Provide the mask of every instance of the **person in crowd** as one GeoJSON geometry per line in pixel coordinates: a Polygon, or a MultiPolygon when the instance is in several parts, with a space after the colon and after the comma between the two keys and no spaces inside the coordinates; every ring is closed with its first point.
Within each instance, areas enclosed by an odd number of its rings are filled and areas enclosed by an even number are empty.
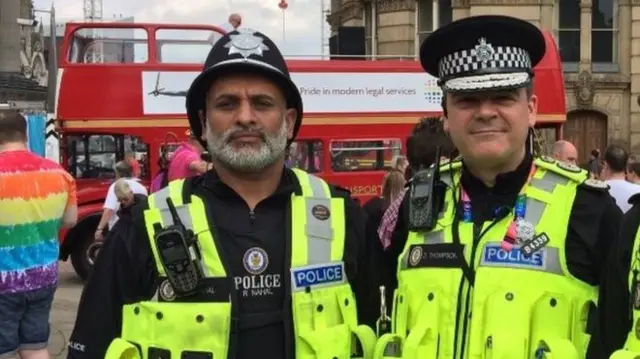
{"type": "Polygon", "coordinates": [[[225,35],[220,41],[225,46],[214,46],[188,92],[186,109],[192,133],[212,155],[213,169],[202,175],[173,181],[133,209],[133,223],[126,234],[113,235],[103,248],[88,286],[83,293],[71,339],[69,358],[120,358],[136,355],[152,358],[162,356],[250,359],[257,358],[324,358],[371,357],[376,335],[370,327],[358,325],[358,315],[368,303],[366,288],[370,282],[365,246],[363,213],[348,192],[304,171],[284,167],[285,148],[295,139],[302,122],[302,98],[290,75],[284,58],[273,41],[260,32],[245,30],[225,35]],[[113,294],[104,296],[104,287],[109,287],[113,294]],[[121,275],[113,272],[115,267],[121,267],[121,275]]]}
{"type": "Polygon", "coordinates": [[[404,195],[405,190],[404,186],[406,182],[404,175],[404,173],[398,170],[391,170],[385,174],[383,182],[381,195],[370,199],[363,207],[367,216],[367,239],[376,238],[379,242],[378,229],[384,213],[396,200],[404,195]]]}
{"type": "Polygon", "coordinates": [[[552,149],[552,157],[558,161],[574,165],[577,165],[578,155],[577,150],[574,145],[570,142],[565,140],[560,140],[555,142],[552,149]]]}
{"type": "Polygon", "coordinates": [[[403,174],[403,177],[409,165],[408,161],[406,157],[406,156],[401,155],[397,155],[392,158],[391,163],[391,169],[399,172],[403,174]]]}
{"type": "MultiPolygon", "coordinates": [[[[601,283],[598,305],[598,315],[599,330],[592,340],[601,343],[602,350],[590,359],[621,359],[632,358],[640,356],[640,336],[638,335],[640,326],[640,263],[638,259],[640,255],[640,194],[636,193],[630,196],[624,204],[630,207],[625,213],[621,226],[619,238],[614,244],[607,259],[607,264],[604,277],[601,283]]],[[[614,147],[605,152],[605,168],[609,167],[607,157],[611,157],[614,169],[623,156],[620,148],[614,147]]],[[[627,179],[635,186],[640,176],[640,164],[636,162],[629,165],[630,169],[627,179]]],[[[619,184],[617,191],[619,206],[624,196],[629,195],[630,190],[623,190],[624,186],[619,184]]],[[[612,184],[612,193],[614,189],[612,184]]]]}
{"type": "Polygon", "coordinates": [[[630,209],[629,198],[640,191],[640,185],[626,181],[626,172],[628,160],[628,152],[621,146],[615,145],[611,145],[604,150],[603,161],[603,166],[601,172],[601,177],[610,187],[609,191],[615,200],[619,208],[625,213],[630,209]]]}
{"type": "Polygon", "coordinates": [[[201,158],[204,151],[203,146],[199,143],[198,139],[191,134],[186,142],[184,142],[175,150],[170,159],[167,175],[168,175],[168,181],[187,178],[206,173],[213,165],[209,162],[205,161],[201,158]]]}
{"type": "Polygon", "coordinates": [[[117,213],[119,220],[123,219],[122,218],[121,213],[126,213],[130,216],[131,208],[136,204],[142,203],[147,196],[146,192],[142,191],[134,192],[126,178],[120,178],[113,185],[116,198],[120,205],[117,213]]]}
{"type": "MultiPolygon", "coordinates": [[[[228,18],[227,22],[220,25],[219,27],[226,33],[228,33],[237,30],[242,24],[242,17],[236,13],[232,13],[228,18]]],[[[213,33],[208,40],[213,46],[221,39],[222,35],[217,33],[213,33]]]]}
{"type": "MultiPolygon", "coordinates": [[[[112,229],[118,219],[117,211],[119,210],[120,204],[115,193],[115,181],[108,189],[103,208],[103,213],[100,219],[93,238],[98,242],[103,241],[105,232],[112,229]]],[[[133,171],[130,165],[125,161],[119,161],[114,167],[116,179],[123,179],[127,182],[134,193],[145,195],[148,195],[148,192],[144,185],[141,184],[138,179],[133,176],[133,171]]]]}
{"type": "MultiPolygon", "coordinates": [[[[441,154],[440,162],[443,163],[451,158],[455,158],[458,154],[449,137],[443,130],[442,122],[440,118],[431,117],[429,118],[424,118],[415,126],[406,142],[407,156],[409,166],[405,169],[405,178],[410,181],[412,174],[429,167],[435,163],[436,148],[440,146],[441,154]]],[[[393,232],[397,223],[398,211],[406,193],[406,189],[386,208],[377,231],[383,248],[387,248],[391,241],[393,232]]]]}
{"type": "Polygon", "coordinates": [[[91,263],[93,266],[105,241],[109,239],[109,233],[117,235],[121,232],[125,231],[131,226],[132,220],[131,210],[135,204],[140,204],[146,198],[146,194],[134,193],[129,184],[125,178],[119,178],[113,185],[113,191],[117,200],[119,207],[116,213],[118,219],[108,233],[104,239],[104,241],[97,241],[92,244],[87,251],[91,263]]]}
{"type": "Polygon", "coordinates": [[[640,163],[636,162],[632,162],[634,163],[629,164],[627,170],[626,179],[631,183],[640,185],[640,163]]]}
{"type": "Polygon", "coordinates": [[[588,169],[590,176],[590,178],[595,179],[599,179],[601,174],[602,168],[600,158],[600,150],[596,149],[593,149],[590,154],[590,156],[588,164],[588,169]]]}
{"type": "MultiPolygon", "coordinates": [[[[599,283],[603,273],[604,259],[617,235],[622,214],[602,181],[589,180],[587,172],[575,166],[537,155],[533,128],[536,122],[538,100],[533,91],[533,70],[545,53],[546,42],[539,28],[525,20],[503,15],[470,16],[441,27],[427,37],[420,48],[420,63],[426,72],[438,78],[443,93],[444,127],[462,157],[431,170],[423,182],[412,181],[398,216],[398,223],[387,251],[396,261],[384,267],[398,279],[396,293],[393,311],[393,331],[379,338],[376,350],[388,357],[418,355],[424,359],[472,357],[479,354],[499,358],[527,358],[533,355],[584,358],[592,328],[599,283]],[[577,316],[576,305],[583,310],[577,316]],[[423,195],[434,200],[425,202],[423,195]],[[572,331],[559,330],[560,326],[572,331]]],[[[596,344],[590,350],[600,349],[596,344]]]]}
{"type": "Polygon", "coordinates": [[[58,281],[58,266],[59,250],[58,233],[61,228],[70,228],[75,225],[78,215],[75,180],[58,164],[30,152],[27,147],[27,121],[21,114],[12,110],[0,110],[0,358],[13,358],[18,356],[23,359],[47,359],[51,357],[47,349],[50,336],[50,313],[58,281]]]}
{"type": "Polygon", "coordinates": [[[141,174],[141,168],[140,164],[137,159],[136,156],[135,152],[126,152],[125,155],[124,159],[129,165],[132,169],[132,174],[134,178],[140,178],[141,174]]]}

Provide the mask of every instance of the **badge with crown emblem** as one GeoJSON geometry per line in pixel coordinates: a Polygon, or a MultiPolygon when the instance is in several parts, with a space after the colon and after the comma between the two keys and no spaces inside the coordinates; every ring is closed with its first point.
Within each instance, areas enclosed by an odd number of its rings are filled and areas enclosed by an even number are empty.
{"type": "Polygon", "coordinates": [[[522,219],[517,221],[516,222],[516,230],[517,238],[518,242],[526,242],[532,240],[535,236],[535,228],[533,224],[522,219]]]}
{"type": "Polygon", "coordinates": [[[158,293],[162,299],[162,300],[167,301],[171,301],[175,300],[176,296],[175,292],[172,286],[168,280],[164,280],[160,285],[158,291],[158,293]]]}
{"type": "Polygon", "coordinates": [[[491,44],[487,43],[485,38],[479,38],[479,44],[475,46],[476,58],[484,64],[485,64],[489,61],[493,60],[493,56],[495,52],[491,44]]]}
{"type": "Polygon", "coordinates": [[[411,249],[409,257],[409,263],[411,266],[415,266],[419,263],[423,256],[423,251],[421,247],[420,246],[416,246],[411,249]]]}
{"type": "Polygon", "coordinates": [[[245,268],[247,272],[253,275],[258,275],[265,271],[269,263],[269,259],[267,254],[265,250],[261,248],[257,247],[253,247],[245,252],[243,259],[243,263],[245,268]]]}
{"type": "Polygon", "coordinates": [[[268,51],[269,47],[263,43],[264,39],[256,34],[255,30],[245,29],[241,29],[238,34],[230,35],[230,41],[224,46],[229,49],[228,55],[239,54],[245,58],[245,59],[252,55],[263,56],[263,51],[268,51]]]}

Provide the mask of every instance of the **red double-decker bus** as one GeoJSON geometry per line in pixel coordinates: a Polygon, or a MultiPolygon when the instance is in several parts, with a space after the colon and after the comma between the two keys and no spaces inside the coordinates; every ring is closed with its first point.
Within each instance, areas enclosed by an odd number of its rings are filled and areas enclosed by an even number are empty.
{"type": "MultiPolygon", "coordinates": [[[[48,147],[59,145],[62,164],[78,179],[79,221],[75,227],[61,234],[61,260],[71,259],[78,274],[85,279],[91,266],[87,252],[100,217],[106,192],[114,177],[113,166],[127,152],[134,152],[142,166],[141,180],[148,181],[158,170],[158,161],[163,150],[173,148],[188,135],[184,96],[192,80],[202,69],[203,63],[212,45],[211,40],[223,32],[215,26],[120,23],[68,23],[59,60],[56,117],[59,144],[54,137],[48,139],[48,147]]],[[[302,128],[289,153],[290,163],[349,189],[363,202],[381,193],[382,178],[393,156],[404,152],[405,140],[413,127],[421,118],[441,115],[441,92],[435,79],[424,72],[416,61],[310,60],[287,60],[291,73],[302,94],[305,111],[302,128]]],[[[549,128],[554,138],[560,138],[565,116],[564,84],[559,53],[551,35],[547,33],[547,54],[536,68],[535,92],[540,99],[538,122],[540,128],[549,128]]]]}

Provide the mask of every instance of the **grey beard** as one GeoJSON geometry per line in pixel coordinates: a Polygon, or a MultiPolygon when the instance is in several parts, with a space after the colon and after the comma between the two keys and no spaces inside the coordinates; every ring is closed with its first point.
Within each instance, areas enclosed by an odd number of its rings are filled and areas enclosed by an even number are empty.
{"type": "Polygon", "coordinates": [[[228,130],[221,134],[214,134],[207,126],[206,136],[208,149],[213,159],[228,168],[239,172],[250,173],[259,172],[272,165],[277,162],[280,157],[283,156],[287,145],[287,126],[286,121],[283,117],[281,126],[277,134],[266,134],[262,128],[258,129],[263,135],[264,141],[257,150],[250,146],[244,146],[236,150],[230,143],[229,138],[235,133],[242,130],[236,127],[228,130]]]}

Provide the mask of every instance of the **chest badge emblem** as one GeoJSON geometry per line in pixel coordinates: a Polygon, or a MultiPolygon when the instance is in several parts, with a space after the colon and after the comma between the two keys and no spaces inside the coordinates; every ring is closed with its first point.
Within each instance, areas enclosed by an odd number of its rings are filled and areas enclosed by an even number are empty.
{"type": "Polygon", "coordinates": [[[158,291],[161,298],[165,301],[171,301],[175,300],[176,296],[175,292],[172,286],[168,280],[164,280],[161,284],[158,291]]]}

